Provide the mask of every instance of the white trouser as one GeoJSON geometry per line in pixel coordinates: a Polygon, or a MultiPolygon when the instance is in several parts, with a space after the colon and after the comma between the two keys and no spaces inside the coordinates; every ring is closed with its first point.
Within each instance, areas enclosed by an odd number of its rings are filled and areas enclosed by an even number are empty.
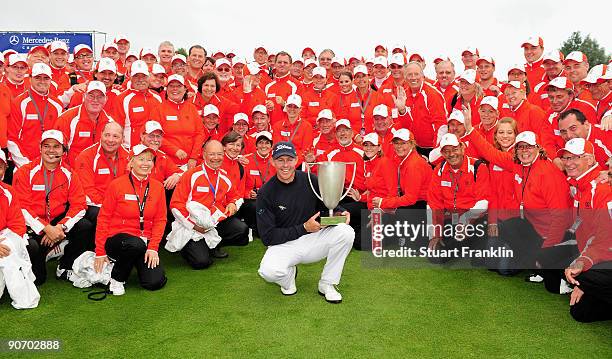
{"type": "Polygon", "coordinates": [[[0,237],[4,238],[2,244],[8,246],[11,251],[9,255],[0,259],[0,298],[6,286],[12,301],[12,306],[17,309],[27,309],[37,307],[40,297],[39,293],[34,283],[35,277],[31,269],[31,265],[28,253],[26,247],[26,240],[8,229],[6,229],[0,232],[0,237]]]}
{"type": "Polygon", "coordinates": [[[327,258],[321,277],[322,283],[335,285],[339,284],[346,257],[350,252],[355,236],[354,230],[347,224],[327,227],[317,232],[304,235],[295,240],[287,242],[283,244],[270,246],[263,257],[258,271],[260,276],[268,282],[276,283],[285,288],[289,287],[294,272],[292,267],[302,263],[314,263],[327,258]]]}

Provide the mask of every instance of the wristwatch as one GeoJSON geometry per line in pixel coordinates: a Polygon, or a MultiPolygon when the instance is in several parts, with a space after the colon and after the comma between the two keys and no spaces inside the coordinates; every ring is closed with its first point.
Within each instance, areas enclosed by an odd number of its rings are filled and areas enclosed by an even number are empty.
{"type": "Polygon", "coordinates": [[[64,224],[62,224],[61,227],[64,232],[67,232],[67,226],[64,224]]]}

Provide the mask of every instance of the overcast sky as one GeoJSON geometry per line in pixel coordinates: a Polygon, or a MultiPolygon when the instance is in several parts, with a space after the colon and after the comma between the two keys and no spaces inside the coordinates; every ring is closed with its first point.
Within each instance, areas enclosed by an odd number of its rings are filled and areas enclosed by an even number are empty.
{"type": "MultiPolygon", "coordinates": [[[[595,38],[608,52],[612,52],[612,38],[609,24],[612,5],[597,1],[538,0],[484,1],[461,0],[457,1],[425,0],[416,5],[412,2],[307,0],[298,2],[273,0],[245,1],[241,0],[201,1],[190,0],[152,1],[52,1],[31,0],[22,7],[13,2],[4,5],[0,15],[1,31],[79,31],[94,30],[106,33],[110,42],[117,33],[128,35],[135,49],[145,46],[156,48],[160,41],[169,40],[177,47],[188,47],[193,44],[201,44],[208,50],[234,50],[251,61],[254,46],[260,44],[272,51],[286,50],[298,56],[304,46],[311,46],[318,52],[324,48],[331,48],[340,56],[363,55],[372,57],[374,45],[379,42],[391,46],[397,43],[405,44],[409,52],[420,51],[428,63],[427,73],[432,74],[431,58],[438,54],[448,54],[461,71],[460,52],[464,46],[477,46],[481,55],[492,55],[497,63],[496,74],[499,79],[506,79],[505,71],[511,64],[524,61],[520,44],[531,35],[541,35],[545,43],[545,51],[558,48],[572,32],[578,30],[595,38]]],[[[104,42],[104,35],[96,37],[97,48],[104,42]]]]}

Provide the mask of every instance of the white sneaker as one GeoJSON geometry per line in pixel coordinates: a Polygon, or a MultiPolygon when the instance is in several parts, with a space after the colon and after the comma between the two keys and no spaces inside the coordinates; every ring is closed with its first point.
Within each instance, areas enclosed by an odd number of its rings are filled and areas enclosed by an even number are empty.
{"type": "Polygon", "coordinates": [[[64,255],[64,249],[68,242],[67,240],[64,240],[52,248],[46,256],[46,262],[55,258],[58,258],[64,255]]]}
{"type": "Polygon", "coordinates": [[[568,282],[563,279],[561,279],[559,293],[563,295],[567,294],[572,293],[573,289],[573,288],[569,286],[568,282]]]}
{"type": "Polygon", "coordinates": [[[543,282],[544,278],[542,276],[532,273],[525,278],[525,281],[532,283],[539,283],[543,282]]]}
{"type": "Polygon", "coordinates": [[[56,268],[56,279],[61,280],[71,281],[71,279],[73,275],[73,271],[71,270],[61,269],[58,264],[58,266],[56,268]]]}
{"type": "Polygon", "coordinates": [[[124,295],[125,293],[124,283],[122,282],[117,281],[111,278],[110,281],[109,285],[109,289],[113,295],[118,296],[124,295]]]}
{"type": "Polygon", "coordinates": [[[318,293],[322,296],[324,296],[327,302],[335,304],[343,302],[342,301],[342,297],[340,293],[339,293],[334,285],[319,282],[318,287],[318,293]]]}
{"type": "Polygon", "coordinates": [[[294,269],[294,273],[293,278],[287,288],[281,286],[281,293],[286,296],[290,296],[296,294],[297,292],[296,281],[298,270],[296,265],[292,268],[294,269]]]}
{"type": "Polygon", "coordinates": [[[253,242],[253,230],[251,229],[249,229],[248,238],[249,242],[253,242]]]}

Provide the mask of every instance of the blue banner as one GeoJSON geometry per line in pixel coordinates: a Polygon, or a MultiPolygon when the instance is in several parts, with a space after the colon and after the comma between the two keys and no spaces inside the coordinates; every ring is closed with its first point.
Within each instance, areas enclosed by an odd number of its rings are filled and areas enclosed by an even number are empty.
{"type": "Polygon", "coordinates": [[[93,48],[93,33],[56,32],[0,32],[0,50],[4,51],[8,49],[12,49],[20,53],[27,53],[31,48],[39,45],[43,46],[48,43],[54,41],[64,41],[68,46],[70,52],[72,52],[73,48],[80,44],[85,44],[93,48]]]}

